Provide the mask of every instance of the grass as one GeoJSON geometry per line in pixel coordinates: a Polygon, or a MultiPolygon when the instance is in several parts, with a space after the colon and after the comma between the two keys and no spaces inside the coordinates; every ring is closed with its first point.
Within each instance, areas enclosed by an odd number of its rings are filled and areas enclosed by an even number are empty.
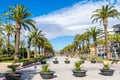
{"type": "Polygon", "coordinates": [[[23,58],[25,59],[21,59],[17,61],[13,60],[3,61],[6,62],[12,63],[15,62],[25,62],[30,61],[34,61],[36,59],[32,58],[28,59],[29,58],[23,58]]]}
{"type": "MultiPolygon", "coordinates": [[[[107,59],[99,58],[95,58],[96,61],[107,61],[107,59]]],[[[87,58],[87,60],[92,60],[92,58],[87,58]]]]}

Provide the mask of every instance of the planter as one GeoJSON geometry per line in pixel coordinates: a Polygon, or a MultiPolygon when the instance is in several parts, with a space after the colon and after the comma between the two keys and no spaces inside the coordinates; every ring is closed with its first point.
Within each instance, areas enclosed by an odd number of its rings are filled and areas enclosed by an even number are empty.
{"type": "Polygon", "coordinates": [[[63,61],[67,64],[69,64],[71,62],[69,61],[63,61]]]}
{"type": "Polygon", "coordinates": [[[7,73],[5,74],[6,80],[20,80],[22,74],[21,73],[17,73],[14,75],[11,74],[11,73],[7,73]]]}
{"type": "Polygon", "coordinates": [[[58,64],[58,61],[53,61],[54,64],[58,64]]]}
{"type": "Polygon", "coordinates": [[[96,63],[96,60],[91,60],[91,63],[96,63]]]}
{"type": "Polygon", "coordinates": [[[80,61],[83,63],[86,61],[82,60],[80,61]]]}
{"type": "Polygon", "coordinates": [[[113,75],[114,71],[113,69],[105,70],[104,69],[100,69],[102,75],[111,76],[113,75]]]}
{"type": "Polygon", "coordinates": [[[86,72],[88,72],[86,70],[76,71],[74,70],[72,71],[74,76],[78,77],[82,77],[86,76],[86,72]]]}
{"type": "Polygon", "coordinates": [[[41,61],[41,64],[46,64],[48,62],[44,61],[41,61]]]}
{"type": "Polygon", "coordinates": [[[44,79],[50,79],[54,77],[54,71],[52,71],[48,73],[44,73],[40,72],[41,77],[44,79]]]}

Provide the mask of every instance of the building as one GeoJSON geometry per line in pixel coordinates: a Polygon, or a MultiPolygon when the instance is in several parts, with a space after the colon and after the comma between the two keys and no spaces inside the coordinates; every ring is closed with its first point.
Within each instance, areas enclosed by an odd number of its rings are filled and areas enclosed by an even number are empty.
{"type": "MultiPolygon", "coordinates": [[[[115,44],[114,45],[116,46],[116,52],[118,54],[118,58],[120,59],[120,42],[115,42],[115,44]],[[117,46],[116,46],[117,45],[117,46]]],[[[113,26],[114,30],[115,33],[119,33],[120,34],[120,24],[117,24],[113,26]]]]}
{"type": "Polygon", "coordinates": [[[114,30],[115,33],[119,33],[120,35],[120,24],[115,25],[113,26],[114,30]]]}
{"type": "MultiPolygon", "coordinates": [[[[112,55],[113,55],[115,52],[118,56],[120,60],[120,43],[116,42],[111,42],[109,43],[110,47],[110,51],[112,55]],[[117,46],[116,47],[116,45],[117,45],[117,46]]],[[[118,25],[114,25],[113,28],[114,29],[108,29],[108,34],[112,34],[119,33],[120,35],[120,24],[116,24],[118,25]]],[[[97,47],[97,51],[98,55],[103,56],[103,58],[106,54],[105,53],[105,46],[99,45],[97,47]]],[[[97,38],[98,39],[104,39],[105,38],[105,34],[102,33],[98,35],[97,38]]]]}
{"type": "MultiPolygon", "coordinates": [[[[101,45],[97,45],[97,52],[99,56],[105,57],[106,53],[105,55],[105,46],[101,45]]],[[[105,34],[104,33],[100,33],[97,37],[97,39],[105,39],[105,34]]],[[[115,34],[114,29],[108,29],[108,34],[114,34],[114,32],[115,34]]],[[[111,44],[112,43],[108,44],[111,45],[111,44]]]]}

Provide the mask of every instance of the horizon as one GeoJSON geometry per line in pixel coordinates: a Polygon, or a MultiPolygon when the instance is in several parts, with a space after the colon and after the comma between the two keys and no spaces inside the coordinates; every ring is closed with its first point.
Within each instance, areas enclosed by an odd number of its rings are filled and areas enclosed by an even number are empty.
{"type": "MultiPolygon", "coordinates": [[[[114,5],[117,10],[120,11],[120,0],[59,0],[59,2],[55,0],[53,0],[53,1],[52,5],[51,2],[47,0],[41,1],[34,1],[29,0],[29,2],[24,0],[16,0],[12,1],[8,0],[2,0],[1,3],[7,3],[5,4],[1,4],[1,6],[0,6],[2,10],[0,10],[0,14],[4,13],[4,12],[8,11],[8,6],[13,6],[19,3],[20,4],[25,5],[23,6],[30,8],[27,10],[33,14],[33,15],[31,18],[36,21],[36,24],[40,31],[41,29],[45,35],[46,33],[46,36],[49,40],[53,46],[54,50],[56,51],[60,50],[66,46],[72,43],[75,35],[77,34],[81,34],[85,32],[85,30],[92,26],[98,26],[101,28],[103,28],[103,26],[98,23],[92,24],[90,18],[92,14],[92,10],[93,11],[97,9],[102,7],[101,6],[106,4],[110,5],[114,5]]],[[[120,20],[110,18],[108,28],[111,29],[113,25],[119,24],[120,22],[119,22],[120,20]]],[[[21,39],[24,39],[24,37],[21,37],[21,39]]]]}

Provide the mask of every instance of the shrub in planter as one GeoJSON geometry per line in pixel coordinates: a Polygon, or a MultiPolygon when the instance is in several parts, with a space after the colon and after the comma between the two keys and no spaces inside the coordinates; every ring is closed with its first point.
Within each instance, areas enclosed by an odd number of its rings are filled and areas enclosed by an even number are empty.
{"type": "Polygon", "coordinates": [[[86,70],[82,70],[81,68],[81,64],[83,64],[83,62],[81,61],[77,61],[76,63],[75,61],[74,67],[75,65],[75,69],[73,71],[73,75],[77,77],[84,77],[86,74],[86,70]]]}
{"type": "Polygon", "coordinates": [[[48,69],[49,65],[47,64],[46,64],[42,66],[42,70],[41,70],[40,74],[43,79],[49,79],[53,78],[54,74],[54,71],[50,71],[52,70],[48,69]]]}
{"type": "Polygon", "coordinates": [[[94,57],[93,57],[91,61],[91,63],[96,63],[96,61],[94,57]]]}
{"type": "Polygon", "coordinates": [[[41,59],[41,64],[46,64],[47,63],[45,59],[43,59],[42,61],[41,59]]]}
{"type": "Polygon", "coordinates": [[[82,60],[86,60],[86,57],[80,56],[79,58],[82,60]]]}
{"type": "Polygon", "coordinates": [[[12,69],[11,70],[11,73],[7,73],[5,74],[6,80],[20,80],[21,76],[21,73],[16,73],[16,68],[20,66],[20,65],[13,63],[15,64],[9,65],[8,64],[8,68],[12,69]]]}
{"type": "Polygon", "coordinates": [[[66,57],[64,62],[67,64],[71,63],[70,62],[68,58],[67,59],[66,57]]]}
{"type": "Polygon", "coordinates": [[[56,57],[55,60],[53,62],[54,64],[58,64],[58,59],[56,57]]]}
{"type": "Polygon", "coordinates": [[[104,64],[103,68],[101,69],[100,70],[102,75],[108,76],[112,76],[114,72],[114,70],[112,68],[111,70],[109,64],[104,64]]]}

